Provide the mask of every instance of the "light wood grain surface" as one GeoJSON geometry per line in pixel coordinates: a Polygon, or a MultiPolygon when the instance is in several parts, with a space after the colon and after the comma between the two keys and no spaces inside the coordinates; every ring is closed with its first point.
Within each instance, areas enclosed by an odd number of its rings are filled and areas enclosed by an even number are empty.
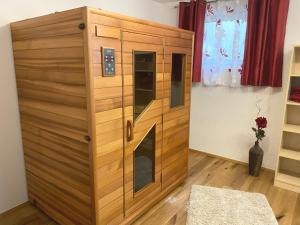
{"type": "MultiPolygon", "coordinates": [[[[214,157],[194,151],[190,151],[189,156],[189,175],[185,183],[176,189],[164,199],[152,208],[135,222],[134,225],[148,225],[152,224],[163,225],[184,225],[186,220],[186,207],[189,196],[191,186],[194,184],[236,189],[246,191],[257,192],[265,194],[269,201],[273,209],[276,216],[283,216],[279,223],[281,225],[300,225],[300,196],[296,193],[272,186],[274,174],[272,172],[264,170],[259,178],[248,176],[246,166],[229,160],[214,157]]],[[[0,215],[0,225],[57,225],[40,211],[30,204],[26,204],[0,215]]]]}
{"type": "Polygon", "coordinates": [[[67,225],[81,224],[118,225],[122,222],[129,223],[172,190],[184,180],[187,170],[188,122],[189,118],[193,32],[100,10],[85,7],[16,22],[11,24],[12,36],[25,157],[29,199],[58,222],[67,225]],[[133,110],[133,51],[149,51],[156,52],[156,97],[153,104],[140,122],[135,124],[135,145],[127,147],[123,138],[126,118],[133,110]],[[145,190],[145,194],[133,197],[132,184],[133,179],[132,160],[132,153],[144,134],[156,123],[156,142],[155,188],[145,190]],[[171,56],[173,52],[186,54],[184,107],[170,111],[171,56]],[[103,77],[102,49],[106,47],[115,49],[116,74],[112,77],[103,77]],[[183,135],[183,140],[174,140],[183,135]],[[163,128],[163,119],[166,124],[163,128]]]}
{"type": "Polygon", "coordinates": [[[90,55],[91,77],[94,89],[92,93],[95,107],[96,139],[94,167],[95,181],[95,203],[97,215],[97,224],[107,224],[118,225],[123,222],[125,213],[125,223],[132,221],[141,213],[178,185],[185,178],[187,169],[188,126],[190,101],[192,48],[193,33],[170,27],[128,17],[104,12],[100,10],[88,9],[89,14],[88,29],[89,34],[88,38],[90,55]],[[156,53],[156,87],[155,100],[148,110],[134,127],[135,139],[129,145],[123,137],[126,121],[132,119],[134,98],[133,87],[133,51],[150,51],[156,53]],[[133,152],[147,132],[155,124],[157,124],[156,134],[157,146],[162,146],[156,149],[156,162],[155,181],[152,187],[146,188],[144,193],[138,197],[133,198],[133,152]],[[185,105],[179,109],[171,112],[170,107],[171,64],[172,52],[186,54],[185,99],[185,105]],[[104,47],[115,48],[116,73],[114,77],[102,77],[101,50],[104,47]],[[180,141],[175,140],[184,133],[184,139],[180,141]],[[162,114],[165,118],[166,128],[163,127],[162,114]],[[165,137],[161,134],[166,131],[165,137]],[[164,166],[165,172],[161,171],[164,166]],[[163,153],[162,147],[166,149],[163,153]]]}
{"type": "Polygon", "coordinates": [[[285,99],[286,104],[284,108],[285,113],[284,114],[282,134],[280,150],[278,152],[276,173],[275,174],[275,180],[274,185],[283,188],[300,193],[300,144],[299,140],[300,134],[300,121],[299,117],[300,109],[300,104],[289,100],[292,89],[299,84],[299,77],[294,74],[299,74],[300,70],[299,64],[300,46],[294,46],[291,57],[290,64],[289,74],[285,99]]]}
{"type": "MultiPolygon", "coordinates": [[[[89,145],[85,137],[89,133],[88,129],[87,90],[87,81],[85,77],[85,63],[83,31],[77,27],[83,20],[83,9],[76,9],[67,11],[11,24],[14,55],[21,121],[23,143],[29,199],[57,221],[64,224],[74,224],[89,225],[93,222],[92,185],[90,171],[90,160],[89,145]]],[[[35,223],[24,222],[20,224],[38,224],[48,220],[42,217],[35,223]]],[[[31,209],[30,216],[34,214],[31,209]]]]}

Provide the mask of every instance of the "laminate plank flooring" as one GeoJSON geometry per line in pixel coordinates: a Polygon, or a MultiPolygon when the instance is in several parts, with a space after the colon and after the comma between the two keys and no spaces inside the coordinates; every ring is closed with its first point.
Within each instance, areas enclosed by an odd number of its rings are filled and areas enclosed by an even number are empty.
{"type": "MultiPolygon", "coordinates": [[[[256,178],[248,175],[248,170],[247,166],[232,161],[211,156],[195,151],[190,151],[189,164],[189,175],[185,183],[176,189],[169,195],[152,208],[135,222],[134,225],[184,225],[186,221],[187,206],[190,190],[192,185],[203,185],[226,188],[254,192],[258,192],[266,195],[273,210],[276,216],[281,217],[279,225],[300,225],[300,197],[297,193],[281,189],[273,186],[273,182],[274,174],[268,170],[263,170],[260,176],[256,178]]],[[[26,203],[0,215],[0,225],[58,225],[39,210],[29,203],[26,203]]]]}

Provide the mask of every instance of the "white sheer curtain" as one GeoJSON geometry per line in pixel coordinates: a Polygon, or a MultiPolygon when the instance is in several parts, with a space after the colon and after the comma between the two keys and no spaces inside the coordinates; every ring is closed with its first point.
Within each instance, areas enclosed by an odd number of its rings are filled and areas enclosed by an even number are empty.
{"type": "Polygon", "coordinates": [[[224,86],[236,87],[240,86],[240,82],[243,62],[246,32],[247,16],[247,0],[232,0],[224,1],[224,0],[207,4],[205,23],[204,41],[203,52],[202,78],[204,85],[211,86],[215,86],[219,85],[224,86]]]}

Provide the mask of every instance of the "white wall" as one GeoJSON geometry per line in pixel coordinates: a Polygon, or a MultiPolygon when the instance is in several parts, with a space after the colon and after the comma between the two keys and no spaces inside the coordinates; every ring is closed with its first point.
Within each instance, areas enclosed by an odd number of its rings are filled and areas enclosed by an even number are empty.
{"type": "Polygon", "coordinates": [[[192,91],[191,129],[190,148],[203,151],[246,162],[248,161],[248,150],[254,143],[254,135],[250,127],[255,125],[254,120],[257,112],[256,105],[257,101],[261,100],[264,115],[269,119],[269,126],[267,130],[267,136],[264,140],[262,146],[265,152],[264,166],[271,169],[275,168],[277,152],[279,148],[281,135],[281,130],[283,118],[283,107],[291,50],[293,45],[300,44],[299,16],[300,4],[300,0],[290,0],[290,7],[287,25],[287,33],[286,31],[284,66],[283,72],[284,76],[284,87],[275,89],[273,88],[253,88],[249,87],[237,88],[218,87],[208,88],[201,85],[194,85],[192,91]]]}
{"type": "Polygon", "coordinates": [[[147,19],[167,24],[175,25],[177,15],[174,8],[149,0],[62,0],[26,0],[10,0],[5,2],[0,9],[0,106],[1,104],[0,113],[0,213],[26,201],[27,199],[26,183],[24,167],[24,162],[22,149],[17,98],[11,40],[9,23],[24,19],[82,6],[90,6],[141,18],[147,19]]]}

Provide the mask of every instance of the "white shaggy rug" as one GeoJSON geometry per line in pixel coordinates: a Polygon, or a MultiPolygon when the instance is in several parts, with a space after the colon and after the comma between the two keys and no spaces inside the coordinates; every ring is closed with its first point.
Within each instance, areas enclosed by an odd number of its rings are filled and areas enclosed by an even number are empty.
{"type": "Polygon", "coordinates": [[[279,225],[265,196],[261,194],[224,189],[209,187],[194,185],[191,192],[188,209],[187,225],[279,225]]]}

